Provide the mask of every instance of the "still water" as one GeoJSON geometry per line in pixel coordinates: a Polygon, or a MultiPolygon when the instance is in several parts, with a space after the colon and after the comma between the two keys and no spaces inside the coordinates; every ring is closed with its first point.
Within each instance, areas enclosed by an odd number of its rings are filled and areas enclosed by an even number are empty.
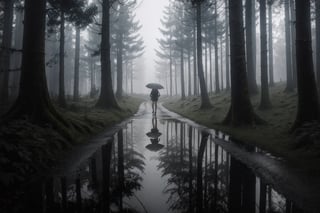
{"type": "MultiPolygon", "coordinates": [[[[303,212],[284,196],[279,193],[264,181],[255,175],[248,167],[236,159],[214,142],[215,135],[210,134],[204,130],[172,118],[164,112],[159,112],[158,116],[152,116],[149,105],[143,115],[134,117],[94,152],[94,154],[64,175],[53,176],[46,179],[40,194],[34,195],[40,199],[42,212],[124,212],[159,213],[174,212],[259,213],[273,212],[286,213],[303,212]]],[[[228,136],[223,139],[228,140],[228,136]]]]}

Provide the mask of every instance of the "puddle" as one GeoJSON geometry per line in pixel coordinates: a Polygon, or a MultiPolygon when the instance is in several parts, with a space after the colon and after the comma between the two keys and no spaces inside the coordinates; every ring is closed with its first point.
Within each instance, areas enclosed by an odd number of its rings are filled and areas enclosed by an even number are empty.
{"type": "Polygon", "coordinates": [[[177,212],[232,212],[259,213],[270,212],[285,213],[304,212],[295,206],[295,204],[279,193],[264,181],[258,177],[247,167],[233,157],[220,146],[214,143],[214,137],[229,139],[229,137],[222,134],[212,135],[183,122],[165,117],[156,118],[147,116],[134,119],[127,123],[124,127],[110,138],[86,160],[65,175],[51,177],[35,187],[29,204],[42,212],[142,212],[154,213],[177,212]]]}

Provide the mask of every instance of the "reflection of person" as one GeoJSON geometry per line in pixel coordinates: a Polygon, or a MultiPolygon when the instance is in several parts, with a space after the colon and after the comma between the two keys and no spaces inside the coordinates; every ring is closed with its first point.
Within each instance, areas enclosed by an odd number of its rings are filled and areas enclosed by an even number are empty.
{"type": "Polygon", "coordinates": [[[158,128],[157,127],[157,118],[155,115],[152,119],[152,126],[151,131],[145,134],[149,137],[151,144],[149,144],[145,147],[151,151],[157,151],[163,148],[165,146],[161,144],[159,144],[160,140],[161,133],[160,133],[158,128]]]}
{"type": "Polygon", "coordinates": [[[152,103],[152,111],[153,109],[152,113],[156,114],[157,108],[157,102],[160,95],[160,92],[156,89],[152,89],[150,95],[152,103]]]}

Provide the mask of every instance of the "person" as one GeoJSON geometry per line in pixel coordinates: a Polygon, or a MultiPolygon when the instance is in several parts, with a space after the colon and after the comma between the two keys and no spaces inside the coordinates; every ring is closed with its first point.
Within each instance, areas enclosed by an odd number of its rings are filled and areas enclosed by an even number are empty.
{"type": "Polygon", "coordinates": [[[157,108],[157,102],[160,95],[160,92],[156,89],[152,89],[150,95],[152,103],[152,111],[153,109],[152,113],[156,114],[157,108]]]}

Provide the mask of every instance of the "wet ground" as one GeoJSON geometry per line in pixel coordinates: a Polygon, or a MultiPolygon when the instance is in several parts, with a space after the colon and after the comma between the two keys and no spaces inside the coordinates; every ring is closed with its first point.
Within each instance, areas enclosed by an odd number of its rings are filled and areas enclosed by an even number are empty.
{"type": "Polygon", "coordinates": [[[269,180],[260,177],[244,163],[238,161],[239,157],[233,149],[238,149],[256,153],[260,151],[256,148],[243,146],[236,148],[230,146],[230,138],[226,135],[202,127],[170,113],[162,107],[159,107],[157,115],[153,115],[150,103],[143,103],[138,113],[133,118],[94,138],[89,145],[75,150],[69,157],[64,166],[53,175],[49,175],[33,186],[28,208],[33,208],[33,212],[142,212],[155,213],[178,212],[207,212],[254,213],[275,212],[284,213],[307,212],[298,207],[288,196],[280,193],[269,184],[269,180]],[[223,142],[227,146],[222,146],[223,142]]]}

